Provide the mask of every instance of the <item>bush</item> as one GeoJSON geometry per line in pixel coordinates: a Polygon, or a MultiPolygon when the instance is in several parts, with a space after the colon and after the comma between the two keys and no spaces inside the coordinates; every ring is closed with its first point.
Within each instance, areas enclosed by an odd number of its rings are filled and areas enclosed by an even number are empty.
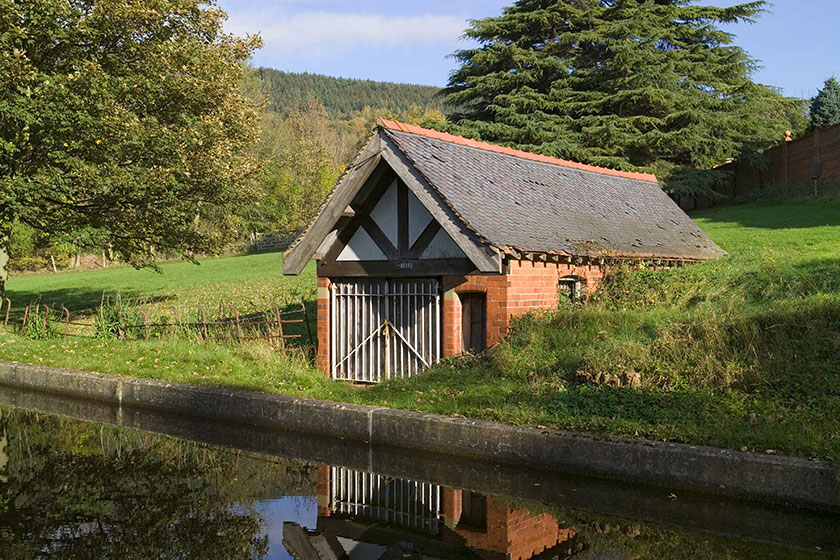
{"type": "Polygon", "coordinates": [[[10,270],[14,272],[37,272],[46,269],[49,265],[47,259],[37,256],[30,257],[13,257],[10,261],[10,270]]]}
{"type": "Polygon", "coordinates": [[[42,340],[52,338],[55,334],[49,321],[47,315],[47,309],[39,304],[30,307],[26,322],[22,329],[21,335],[34,340],[42,340]]]}
{"type": "MultiPolygon", "coordinates": [[[[783,202],[814,197],[814,183],[808,180],[773,184],[740,196],[735,200],[738,204],[758,202],[783,202]]],[[[836,197],[840,192],[840,181],[826,180],[819,180],[817,184],[817,197],[836,197]]]]}
{"type": "Polygon", "coordinates": [[[140,314],[133,302],[123,299],[119,291],[114,299],[103,294],[102,300],[94,318],[94,336],[103,339],[125,339],[128,335],[127,326],[140,324],[142,319],[140,314]]]}

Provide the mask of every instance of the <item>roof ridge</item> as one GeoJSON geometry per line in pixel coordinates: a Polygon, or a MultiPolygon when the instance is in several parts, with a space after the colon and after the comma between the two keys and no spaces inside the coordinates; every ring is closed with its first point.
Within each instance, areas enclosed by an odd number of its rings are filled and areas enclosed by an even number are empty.
{"type": "Polygon", "coordinates": [[[382,118],[377,119],[377,125],[390,130],[412,134],[474,148],[512,156],[534,161],[602,174],[649,182],[658,183],[656,176],[648,173],[622,171],[609,168],[591,165],[501,146],[471,139],[447,133],[382,118]]]}

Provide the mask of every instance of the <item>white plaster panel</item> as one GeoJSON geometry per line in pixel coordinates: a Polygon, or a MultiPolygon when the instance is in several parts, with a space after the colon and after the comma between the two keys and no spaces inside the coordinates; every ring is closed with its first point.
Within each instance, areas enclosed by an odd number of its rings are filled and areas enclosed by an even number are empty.
{"type": "Polygon", "coordinates": [[[419,237],[432,220],[432,216],[415,195],[410,191],[408,191],[409,239],[409,247],[413,246],[419,237]]]}
{"type": "Polygon", "coordinates": [[[466,258],[466,256],[463,252],[445,231],[441,228],[421,256],[422,259],[466,258]]]}
{"type": "Polygon", "coordinates": [[[388,260],[386,256],[369,235],[363,228],[359,228],[337,258],[336,261],[381,261],[388,260]]]}

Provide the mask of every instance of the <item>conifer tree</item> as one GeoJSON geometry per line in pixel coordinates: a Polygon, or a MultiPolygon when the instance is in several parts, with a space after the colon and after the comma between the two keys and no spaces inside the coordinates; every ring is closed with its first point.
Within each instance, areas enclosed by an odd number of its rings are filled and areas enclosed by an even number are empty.
{"type": "Polygon", "coordinates": [[[825,82],[824,86],[812,100],[810,108],[810,121],[812,129],[827,127],[840,123],[840,83],[836,78],[832,76],[825,82]]]}
{"type": "Polygon", "coordinates": [[[734,36],[719,29],[720,23],[751,22],[764,10],[766,2],[759,0],[727,8],[694,5],[694,0],[519,0],[500,16],[474,21],[465,35],[481,43],[479,47],[454,53],[462,64],[451,76],[446,92],[455,131],[479,138],[552,155],[620,169],[644,169],[656,172],[668,190],[685,193],[709,192],[709,186],[720,179],[719,172],[704,172],[745,151],[759,148],[782,139],[791,103],[773,89],[754,83],[750,77],[757,63],[733,43],[734,36]]]}

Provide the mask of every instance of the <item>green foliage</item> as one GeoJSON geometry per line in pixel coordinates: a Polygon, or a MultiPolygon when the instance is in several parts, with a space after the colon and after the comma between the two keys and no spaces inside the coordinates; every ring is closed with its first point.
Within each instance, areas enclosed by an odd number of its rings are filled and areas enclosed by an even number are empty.
{"type": "Polygon", "coordinates": [[[374,110],[367,106],[350,118],[331,117],[322,103],[313,95],[301,101],[299,105],[288,107],[283,116],[267,111],[262,118],[262,136],[257,148],[257,156],[262,163],[262,172],[258,178],[256,200],[237,210],[244,228],[249,231],[300,231],[311,220],[345,168],[369,135],[378,116],[416,124],[445,123],[445,118],[439,110],[412,105],[405,111],[393,111],[383,108],[374,110]]]}
{"type": "Polygon", "coordinates": [[[52,234],[41,231],[19,221],[15,221],[12,225],[10,232],[9,252],[10,256],[9,269],[13,271],[41,271],[48,270],[54,260],[58,268],[69,264],[70,258],[85,250],[103,250],[105,237],[101,231],[90,228],[83,228],[67,234],[52,234]]]}
{"type": "Polygon", "coordinates": [[[48,316],[47,309],[38,304],[31,306],[28,314],[26,318],[26,322],[22,329],[21,334],[31,340],[45,340],[53,338],[54,332],[48,316]]]}
{"type": "Polygon", "coordinates": [[[348,138],[344,128],[330,120],[323,106],[311,97],[302,108],[291,108],[283,120],[274,113],[266,113],[263,118],[263,134],[258,149],[258,155],[265,163],[260,181],[261,195],[255,204],[243,209],[249,229],[255,231],[297,230],[306,225],[334,185],[344,166],[348,145],[356,144],[356,137],[348,138]]]}
{"type": "Polygon", "coordinates": [[[455,52],[462,65],[450,77],[446,98],[453,106],[454,132],[541,153],[621,169],[654,171],[670,191],[688,194],[707,193],[720,178],[715,172],[704,172],[742,153],[766,147],[780,140],[785,129],[791,127],[787,116],[802,113],[801,102],[785,99],[773,89],[755,83],[749,78],[757,64],[718,25],[753,21],[766,6],[762,0],[724,8],[694,5],[692,0],[667,0],[654,2],[586,0],[519,0],[500,16],[474,21],[466,36],[479,42],[480,47],[455,52]]]}
{"type": "Polygon", "coordinates": [[[10,257],[14,259],[33,256],[35,247],[35,237],[36,231],[31,227],[19,222],[12,223],[9,247],[10,257]]]}
{"type": "Polygon", "coordinates": [[[144,559],[153,558],[251,559],[266,557],[269,542],[263,534],[265,522],[252,501],[259,496],[279,497],[289,491],[306,495],[314,493],[312,469],[297,464],[148,434],[84,423],[22,411],[4,409],[0,411],[0,433],[6,442],[7,462],[0,491],[0,547],[4,558],[144,559]]]}
{"type": "Polygon", "coordinates": [[[118,291],[114,298],[103,293],[101,303],[94,316],[93,329],[95,337],[101,339],[124,339],[127,334],[127,325],[136,325],[140,323],[140,315],[132,301],[123,298],[118,291]]]}
{"type": "Polygon", "coordinates": [[[810,108],[810,124],[812,129],[816,129],[831,126],[836,124],[840,124],[840,83],[833,75],[825,82],[824,86],[812,100],[810,108]]]}
{"type": "Polygon", "coordinates": [[[308,102],[313,98],[322,104],[328,115],[332,118],[348,119],[367,109],[382,110],[394,113],[407,112],[414,106],[424,109],[441,109],[442,101],[436,97],[439,89],[435,87],[332,77],[307,73],[290,73],[268,68],[258,68],[254,72],[258,76],[262,90],[269,102],[269,107],[283,117],[308,102]]]}
{"type": "Polygon", "coordinates": [[[249,196],[248,180],[256,168],[250,151],[257,134],[257,115],[254,105],[241,91],[245,62],[260,42],[256,38],[239,39],[223,33],[224,12],[195,0],[157,1],[126,1],[0,0],[0,74],[3,80],[0,96],[4,125],[0,131],[0,241],[14,220],[51,234],[68,233],[89,227],[101,232],[110,250],[127,262],[140,266],[153,264],[155,250],[170,249],[186,255],[216,250],[235,234],[227,218],[230,205],[249,196]]]}

